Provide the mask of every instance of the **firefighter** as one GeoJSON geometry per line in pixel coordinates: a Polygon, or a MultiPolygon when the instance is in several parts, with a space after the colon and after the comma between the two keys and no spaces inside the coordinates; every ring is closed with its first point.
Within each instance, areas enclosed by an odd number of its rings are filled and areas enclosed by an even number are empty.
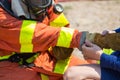
{"type": "Polygon", "coordinates": [[[3,80],[63,80],[63,76],[62,76],[68,67],[73,65],[82,64],[88,64],[88,62],[84,60],[81,60],[71,55],[73,48],[79,48],[81,51],[81,47],[85,40],[86,36],[86,32],[79,32],[78,30],[69,28],[69,23],[67,19],[65,17],[63,13],[63,7],[55,0],[0,0],[0,79],[3,80]]]}

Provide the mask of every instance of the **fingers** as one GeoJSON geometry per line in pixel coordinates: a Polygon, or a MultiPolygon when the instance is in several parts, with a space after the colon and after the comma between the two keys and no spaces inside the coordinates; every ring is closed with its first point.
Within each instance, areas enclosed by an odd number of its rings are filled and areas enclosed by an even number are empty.
{"type": "Polygon", "coordinates": [[[89,46],[88,48],[89,44],[88,46],[85,44],[82,45],[82,50],[83,54],[87,49],[88,51],[89,46]]]}
{"type": "Polygon", "coordinates": [[[82,51],[84,51],[88,49],[94,45],[89,41],[86,41],[85,44],[82,45],[82,51]]]}
{"type": "Polygon", "coordinates": [[[84,56],[90,59],[99,60],[102,53],[103,53],[101,48],[98,46],[88,41],[89,42],[85,42],[87,43],[83,44],[82,48],[82,52],[84,56]]]}
{"type": "Polygon", "coordinates": [[[109,31],[108,30],[104,30],[102,33],[102,35],[105,35],[109,33],[109,31]]]}
{"type": "Polygon", "coordinates": [[[86,41],[85,43],[87,47],[92,47],[93,45],[94,44],[89,41],[86,41]]]}
{"type": "Polygon", "coordinates": [[[82,45],[82,49],[87,49],[91,47],[93,47],[94,44],[89,41],[87,41],[82,45]]]}
{"type": "Polygon", "coordinates": [[[117,33],[114,31],[104,30],[102,33],[102,35],[105,35],[111,33],[117,33]]]}

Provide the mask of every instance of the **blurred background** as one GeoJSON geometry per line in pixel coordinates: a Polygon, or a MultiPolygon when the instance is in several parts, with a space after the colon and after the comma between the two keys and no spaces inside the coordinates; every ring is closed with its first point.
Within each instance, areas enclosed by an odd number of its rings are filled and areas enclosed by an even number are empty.
{"type": "MultiPolygon", "coordinates": [[[[62,5],[64,8],[64,13],[67,18],[69,21],[71,25],[70,27],[73,28],[78,29],[80,31],[98,32],[102,33],[101,32],[104,30],[113,30],[119,27],[120,27],[120,0],[59,0],[59,1],[62,5]]],[[[75,49],[73,53],[73,55],[80,56],[78,57],[83,58],[80,51],[77,49],[75,49]]]]}

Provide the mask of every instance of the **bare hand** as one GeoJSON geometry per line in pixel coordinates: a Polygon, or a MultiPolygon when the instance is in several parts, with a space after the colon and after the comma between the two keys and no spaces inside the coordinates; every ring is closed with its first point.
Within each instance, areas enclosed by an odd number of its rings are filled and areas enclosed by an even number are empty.
{"type": "Polygon", "coordinates": [[[88,41],[87,40],[85,44],[83,44],[82,48],[82,52],[84,56],[88,57],[89,59],[100,60],[100,57],[103,52],[101,48],[98,46],[88,41]]]}

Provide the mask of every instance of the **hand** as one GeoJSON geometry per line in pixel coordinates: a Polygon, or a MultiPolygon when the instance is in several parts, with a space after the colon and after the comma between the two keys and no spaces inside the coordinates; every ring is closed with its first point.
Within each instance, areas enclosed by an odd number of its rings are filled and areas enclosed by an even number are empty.
{"type": "Polygon", "coordinates": [[[102,35],[105,35],[109,33],[117,33],[114,31],[104,30],[102,33],[102,35]]]}
{"type": "Polygon", "coordinates": [[[83,55],[91,59],[98,60],[100,60],[100,57],[103,52],[101,48],[98,46],[88,41],[86,41],[84,45],[83,43],[82,50],[83,55]]]}

